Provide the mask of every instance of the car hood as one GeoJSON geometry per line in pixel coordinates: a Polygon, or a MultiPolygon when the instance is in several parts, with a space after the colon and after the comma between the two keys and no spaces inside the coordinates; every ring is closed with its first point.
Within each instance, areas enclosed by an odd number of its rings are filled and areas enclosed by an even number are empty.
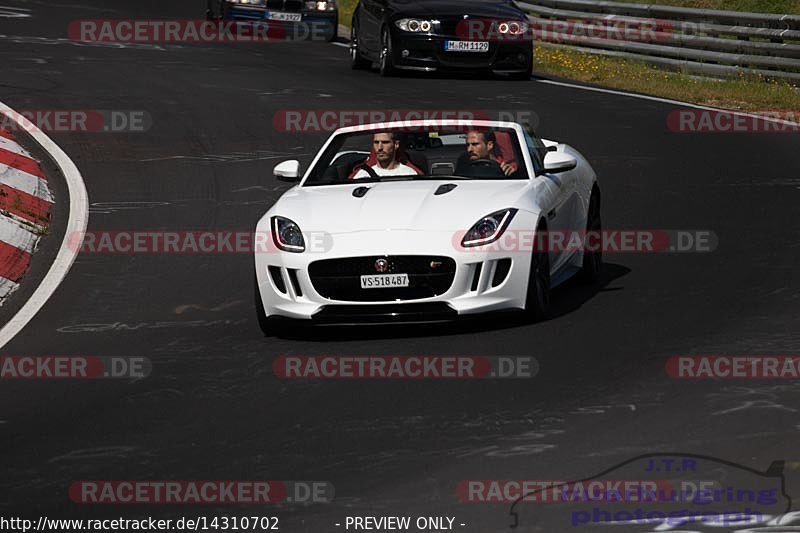
{"type": "Polygon", "coordinates": [[[468,230],[481,217],[502,209],[519,205],[519,199],[531,185],[531,180],[476,181],[456,180],[417,180],[346,185],[297,187],[284,194],[268,213],[289,218],[298,224],[303,232],[346,233],[360,231],[393,230],[450,231],[468,230]],[[439,195],[434,194],[441,184],[456,184],[455,190],[439,195]],[[369,187],[369,191],[362,197],[355,197],[352,192],[359,187],[369,187]]]}
{"type": "Polygon", "coordinates": [[[395,14],[401,14],[409,16],[416,16],[430,18],[440,18],[448,16],[459,16],[468,15],[472,17],[487,18],[507,18],[514,19],[525,18],[524,14],[511,2],[476,0],[394,0],[391,5],[395,14]]]}

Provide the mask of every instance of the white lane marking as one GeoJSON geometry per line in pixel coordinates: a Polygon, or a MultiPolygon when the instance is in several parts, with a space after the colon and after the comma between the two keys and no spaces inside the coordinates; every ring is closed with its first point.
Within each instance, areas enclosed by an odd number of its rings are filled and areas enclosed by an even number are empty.
{"type": "Polygon", "coordinates": [[[19,155],[22,155],[29,158],[32,158],[29,152],[28,152],[21,146],[13,140],[0,136],[0,149],[3,149],[19,155]]]}
{"type": "Polygon", "coordinates": [[[800,123],[793,122],[767,116],[727,109],[708,106],[652,96],[644,95],[609,89],[599,88],[549,80],[533,80],[540,83],[602,93],[635,98],[697,109],[711,111],[728,113],[733,115],[759,119],[769,122],[790,126],[800,126],[800,123]]]}
{"type": "Polygon", "coordinates": [[[0,299],[4,300],[8,296],[19,288],[19,284],[0,275],[0,299]]]}
{"type": "Polygon", "coordinates": [[[21,116],[5,104],[0,101],[0,113],[11,114],[14,118],[48,154],[59,168],[67,184],[69,199],[69,214],[65,234],[56,258],[44,278],[31,296],[22,307],[0,331],[0,348],[6,345],[17,333],[23,329],[45,304],[67,275],[78,254],[77,247],[70,246],[71,236],[85,233],[88,222],[88,195],[81,175],[77,167],[61,148],[29,120],[21,116]]]}
{"type": "Polygon", "coordinates": [[[22,8],[18,8],[6,6],[0,6],[0,18],[27,18],[32,16],[29,9],[22,8]]]}
{"type": "Polygon", "coordinates": [[[55,202],[49,190],[46,181],[39,177],[1,163],[0,164],[0,183],[19,190],[50,202],[55,202]]]}
{"type": "Polygon", "coordinates": [[[345,43],[337,42],[332,42],[331,44],[335,46],[343,47],[345,48],[349,48],[349,44],[345,43]]]}
{"type": "Polygon", "coordinates": [[[0,216],[0,240],[14,247],[31,254],[34,250],[39,237],[29,229],[20,225],[14,221],[4,216],[0,216]]]}

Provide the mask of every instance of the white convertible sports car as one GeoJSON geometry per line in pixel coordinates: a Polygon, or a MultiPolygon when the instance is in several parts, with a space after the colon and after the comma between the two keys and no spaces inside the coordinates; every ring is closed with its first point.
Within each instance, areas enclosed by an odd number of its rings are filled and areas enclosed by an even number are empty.
{"type": "Polygon", "coordinates": [[[301,178],[299,161],[284,161],[273,169],[278,180],[300,182],[282,195],[257,224],[256,235],[268,245],[255,252],[255,298],[259,323],[265,334],[275,333],[274,322],[279,317],[304,320],[310,323],[361,324],[385,322],[419,322],[450,320],[463,315],[512,310],[526,312],[534,321],[547,316],[551,288],[578,274],[593,283],[601,266],[601,251],[585,251],[587,246],[553,246],[554,235],[601,231],[600,188],[594,171],[583,156],[569,145],[541,139],[517,123],[476,120],[422,120],[361,125],[339,129],[331,135],[301,178]]]}

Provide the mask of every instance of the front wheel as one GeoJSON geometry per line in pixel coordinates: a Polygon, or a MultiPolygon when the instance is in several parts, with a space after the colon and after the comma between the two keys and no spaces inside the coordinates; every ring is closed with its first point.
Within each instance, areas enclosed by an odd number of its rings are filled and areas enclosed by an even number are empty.
{"type": "Polygon", "coordinates": [[[584,241],[584,247],[582,268],[580,274],[580,278],[584,283],[591,284],[596,283],[599,279],[602,266],[602,223],[600,209],[600,195],[599,190],[595,187],[592,191],[587,214],[586,235],[584,241]]]}
{"type": "Polygon", "coordinates": [[[379,67],[380,75],[386,77],[391,76],[395,74],[395,67],[393,62],[392,41],[388,29],[383,29],[381,36],[381,47],[379,67]]]}
{"type": "Polygon", "coordinates": [[[358,33],[356,25],[354,23],[351,27],[350,43],[350,47],[349,51],[350,55],[350,62],[352,70],[359,70],[368,68],[372,64],[362,56],[359,48],[358,33]]]}
{"type": "Polygon", "coordinates": [[[217,21],[222,19],[222,9],[221,0],[208,0],[206,16],[207,20],[212,21],[217,21]]]}
{"type": "Polygon", "coordinates": [[[533,72],[533,60],[531,59],[528,64],[526,68],[523,72],[515,73],[511,75],[512,79],[521,81],[530,80],[533,72]]]}
{"type": "Polygon", "coordinates": [[[550,308],[550,271],[549,248],[546,241],[546,228],[540,227],[536,232],[536,244],[532,256],[525,305],[525,314],[530,319],[537,322],[545,319],[548,315],[550,308]]]}

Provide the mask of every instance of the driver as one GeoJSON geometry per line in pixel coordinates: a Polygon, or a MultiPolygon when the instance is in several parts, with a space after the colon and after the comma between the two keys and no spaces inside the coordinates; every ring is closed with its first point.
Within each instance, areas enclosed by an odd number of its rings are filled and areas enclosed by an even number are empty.
{"type": "Polygon", "coordinates": [[[471,130],[467,132],[466,142],[467,152],[471,161],[475,161],[481,159],[494,161],[499,164],[505,176],[509,176],[518,170],[515,163],[506,161],[503,156],[496,142],[494,132],[490,129],[485,130],[471,130]]]}
{"type": "Polygon", "coordinates": [[[373,147],[372,151],[377,161],[375,164],[359,170],[351,176],[351,179],[359,179],[371,177],[396,176],[412,176],[420,174],[419,170],[412,166],[402,163],[398,161],[398,151],[400,143],[394,132],[374,133],[373,140],[373,147]],[[372,175],[367,168],[371,169],[375,175],[372,175]]]}

